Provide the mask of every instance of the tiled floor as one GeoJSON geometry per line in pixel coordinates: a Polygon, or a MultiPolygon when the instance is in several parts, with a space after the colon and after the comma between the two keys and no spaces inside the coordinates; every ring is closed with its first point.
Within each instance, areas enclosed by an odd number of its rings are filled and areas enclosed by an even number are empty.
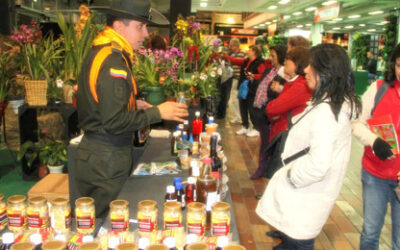
{"type": "MultiPolygon", "coordinates": [[[[255,210],[257,202],[253,196],[257,193],[262,193],[267,185],[266,179],[258,180],[254,181],[250,180],[251,174],[256,170],[258,153],[259,138],[251,138],[236,135],[235,132],[240,127],[223,121],[219,121],[220,127],[220,131],[222,135],[225,153],[228,159],[228,164],[229,186],[232,193],[236,219],[237,220],[241,244],[245,246],[248,250],[253,249],[270,249],[279,242],[268,237],[264,234],[271,229],[265,222],[256,215],[255,210]]],[[[359,249],[359,240],[362,227],[362,192],[360,175],[361,171],[361,159],[363,148],[356,140],[353,140],[352,152],[350,162],[340,195],[332,212],[322,231],[315,241],[315,249],[336,249],[340,250],[353,249],[359,249]]],[[[380,249],[391,249],[391,221],[389,212],[386,218],[380,241],[380,249]]]]}

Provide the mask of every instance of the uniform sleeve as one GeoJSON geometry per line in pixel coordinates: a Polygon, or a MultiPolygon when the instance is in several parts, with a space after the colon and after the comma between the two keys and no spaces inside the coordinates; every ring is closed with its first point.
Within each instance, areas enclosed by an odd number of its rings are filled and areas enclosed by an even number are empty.
{"type": "Polygon", "coordinates": [[[296,82],[285,91],[282,91],[280,95],[274,100],[268,103],[266,107],[266,115],[270,118],[282,115],[295,108],[302,104],[304,104],[310,99],[310,95],[307,85],[302,82],[296,82]]]}
{"type": "Polygon", "coordinates": [[[99,107],[100,117],[102,123],[105,131],[110,134],[121,134],[133,132],[147,125],[161,121],[161,116],[157,107],[153,107],[149,109],[145,110],[128,111],[127,106],[129,102],[129,98],[133,88],[130,81],[130,73],[121,57],[112,55],[109,59],[106,60],[99,73],[97,85],[97,92],[99,100],[98,107],[99,107]],[[122,74],[117,74],[110,72],[122,72],[122,74]],[[125,78],[123,72],[127,73],[125,78]]]}
{"type": "Polygon", "coordinates": [[[375,97],[377,92],[377,82],[374,82],[362,96],[362,111],[358,119],[352,123],[352,127],[354,136],[365,146],[372,146],[377,137],[373,132],[369,129],[366,121],[371,118],[371,112],[373,108],[374,104],[375,97]]]}

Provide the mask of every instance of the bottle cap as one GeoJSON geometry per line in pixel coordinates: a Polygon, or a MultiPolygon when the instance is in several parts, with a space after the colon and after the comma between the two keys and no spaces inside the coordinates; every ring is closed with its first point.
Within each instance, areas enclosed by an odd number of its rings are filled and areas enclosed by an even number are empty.
{"type": "Polygon", "coordinates": [[[214,123],[214,117],[213,116],[209,116],[208,121],[209,124],[214,123]]]}
{"type": "Polygon", "coordinates": [[[221,248],[225,247],[229,244],[229,240],[227,236],[220,236],[219,238],[218,236],[217,242],[217,246],[221,248]]]}
{"type": "Polygon", "coordinates": [[[116,247],[119,243],[119,238],[115,236],[111,236],[109,239],[108,244],[108,249],[115,249],[116,247]]]}
{"type": "Polygon", "coordinates": [[[179,130],[183,130],[184,126],[183,124],[179,124],[178,126],[179,130]]]}
{"type": "Polygon", "coordinates": [[[93,242],[94,241],[94,237],[91,235],[84,235],[82,239],[82,243],[93,242]]]}
{"type": "Polygon", "coordinates": [[[184,120],[183,124],[185,125],[189,125],[189,121],[188,120],[184,120]]]}
{"type": "Polygon", "coordinates": [[[200,174],[200,170],[198,166],[196,165],[197,166],[192,166],[192,176],[194,177],[198,177],[200,174]]]}
{"type": "Polygon", "coordinates": [[[11,232],[5,232],[7,233],[3,233],[2,238],[3,245],[4,244],[10,244],[14,242],[14,234],[11,232]]]}
{"type": "Polygon", "coordinates": [[[171,237],[167,237],[163,240],[163,244],[167,246],[167,247],[171,249],[171,248],[175,248],[176,243],[175,242],[175,238],[171,237]]]}
{"type": "Polygon", "coordinates": [[[220,177],[220,173],[218,172],[211,172],[212,176],[217,179],[221,178],[220,177]]]}
{"type": "Polygon", "coordinates": [[[42,242],[42,238],[41,234],[37,233],[34,233],[30,235],[30,242],[31,242],[35,245],[40,245],[42,242]]]}
{"type": "Polygon", "coordinates": [[[182,182],[182,179],[179,177],[174,177],[173,182],[175,187],[176,185],[177,182],[182,182]]]}
{"type": "Polygon", "coordinates": [[[194,177],[188,177],[188,183],[191,184],[195,184],[196,181],[194,177]]]}
{"type": "Polygon", "coordinates": [[[150,244],[150,242],[148,238],[142,237],[144,238],[139,238],[138,245],[139,249],[146,249],[150,244]]]}
{"type": "Polygon", "coordinates": [[[182,182],[177,182],[176,185],[176,189],[178,190],[183,189],[183,185],[182,182]]]}
{"type": "Polygon", "coordinates": [[[186,237],[186,243],[187,245],[197,242],[197,235],[195,234],[188,234],[186,237]]]}
{"type": "Polygon", "coordinates": [[[167,193],[175,193],[175,187],[171,185],[168,185],[167,188],[167,193]]]}
{"type": "Polygon", "coordinates": [[[200,117],[200,111],[196,111],[195,114],[196,117],[200,117]]]}
{"type": "Polygon", "coordinates": [[[211,164],[212,162],[212,161],[211,157],[206,157],[202,159],[203,163],[206,164],[211,164]]]}

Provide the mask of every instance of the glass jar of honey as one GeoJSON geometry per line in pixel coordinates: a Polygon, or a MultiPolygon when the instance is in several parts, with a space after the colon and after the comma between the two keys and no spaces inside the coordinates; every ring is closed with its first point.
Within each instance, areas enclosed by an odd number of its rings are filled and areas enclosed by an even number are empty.
{"type": "Polygon", "coordinates": [[[71,208],[68,200],[63,198],[56,198],[51,201],[50,216],[51,227],[56,233],[67,234],[69,233],[71,225],[71,208]]]}
{"type": "Polygon", "coordinates": [[[8,202],[7,209],[8,225],[8,229],[13,232],[16,233],[23,232],[21,231],[25,230],[27,220],[26,217],[26,197],[22,195],[13,195],[7,199],[7,204],[8,202]]]}
{"type": "Polygon", "coordinates": [[[205,235],[206,227],[206,211],[205,206],[203,203],[197,202],[193,202],[187,205],[188,211],[186,217],[186,226],[187,234],[194,234],[199,236],[203,236],[205,235]]]}
{"type": "Polygon", "coordinates": [[[61,241],[55,240],[50,240],[52,241],[48,241],[42,244],[42,250],[65,250],[66,248],[66,243],[61,241]]]}
{"type": "Polygon", "coordinates": [[[94,199],[90,197],[81,197],[75,201],[75,209],[76,227],[76,231],[81,234],[90,234],[94,232],[95,226],[95,210],[94,199]]]}
{"type": "Polygon", "coordinates": [[[190,244],[186,247],[186,250],[208,250],[210,249],[206,243],[202,242],[198,242],[190,244]]]}
{"type": "Polygon", "coordinates": [[[84,243],[79,246],[79,250],[101,250],[102,248],[101,249],[101,244],[98,242],[87,242],[85,243],[84,243]]]}
{"type": "Polygon", "coordinates": [[[13,244],[10,249],[11,250],[33,250],[35,249],[35,245],[30,242],[18,242],[20,243],[13,244]]]}
{"type": "Polygon", "coordinates": [[[164,222],[164,230],[174,229],[182,226],[182,212],[181,205],[179,202],[173,201],[169,201],[171,202],[165,202],[164,205],[164,210],[163,214],[164,222]]]}
{"type": "Polygon", "coordinates": [[[230,204],[225,202],[217,202],[213,205],[212,209],[211,218],[211,232],[212,236],[227,236],[230,230],[231,215],[230,212],[230,204]]]}
{"type": "Polygon", "coordinates": [[[7,206],[5,202],[4,201],[4,195],[2,194],[0,194],[0,231],[1,231],[6,227],[8,223],[7,212],[7,206]]]}
{"type": "Polygon", "coordinates": [[[138,224],[139,232],[143,232],[144,233],[149,232],[153,232],[157,231],[158,215],[157,202],[152,200],[143,200],[138,203],[138,212],[137,216],[138,220],[138,224]]]}
{"type": "Polygon", "coordinates": [[[134,243],[121,243],[123,244],[119,244],[116,248],[116,250],[138,250],[138,246],[134,243]]]}
{"type": "Polygon", "coordinates": [[[110,218],[111,230],[120,232],[129,230],[129,202],[125,200],[115,200],[110,203],[110,218]]]}
{"type": "Polygon", "coordinates": [[[28,228],[31,230],[38,230],[42,228],[47,228],[49,225],[49,217],[47,201],[45,197],[41,196],[36,196],[38,197],[33,197],[28,199],[27,215],[28,223],[28,228]]]}

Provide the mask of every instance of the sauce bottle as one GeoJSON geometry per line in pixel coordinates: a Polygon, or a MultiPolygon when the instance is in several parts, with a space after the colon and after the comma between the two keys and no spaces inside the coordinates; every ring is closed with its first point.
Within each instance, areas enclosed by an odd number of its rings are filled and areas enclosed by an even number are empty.
{"type": "Polygon", "coordinates": [[[200,118],[200,111],[196,111],[195,114],[195,118],[192,123],[192,132],[194,141],[197,141],[198,143],[200,134],[202,132],[203,126],[203,122],[200,118]]]}
{"type": "Polygon", "coordinates": [[[166,193],[167,192],[165,196],[165,202],[173,201],[177,201],[177,196],[175,192],[175,187],[171,185],[168,185],[166,189],[166,193]]]}
{"type": "Polygon", "coordinates": [[[198,201],[197,200],[196,179],[193,177],[189,177],[188,180],[188,184],[186,187],[186,195],[185,197],[186,201],[186,205],[188,205],[192,202],[198,201]]]}

